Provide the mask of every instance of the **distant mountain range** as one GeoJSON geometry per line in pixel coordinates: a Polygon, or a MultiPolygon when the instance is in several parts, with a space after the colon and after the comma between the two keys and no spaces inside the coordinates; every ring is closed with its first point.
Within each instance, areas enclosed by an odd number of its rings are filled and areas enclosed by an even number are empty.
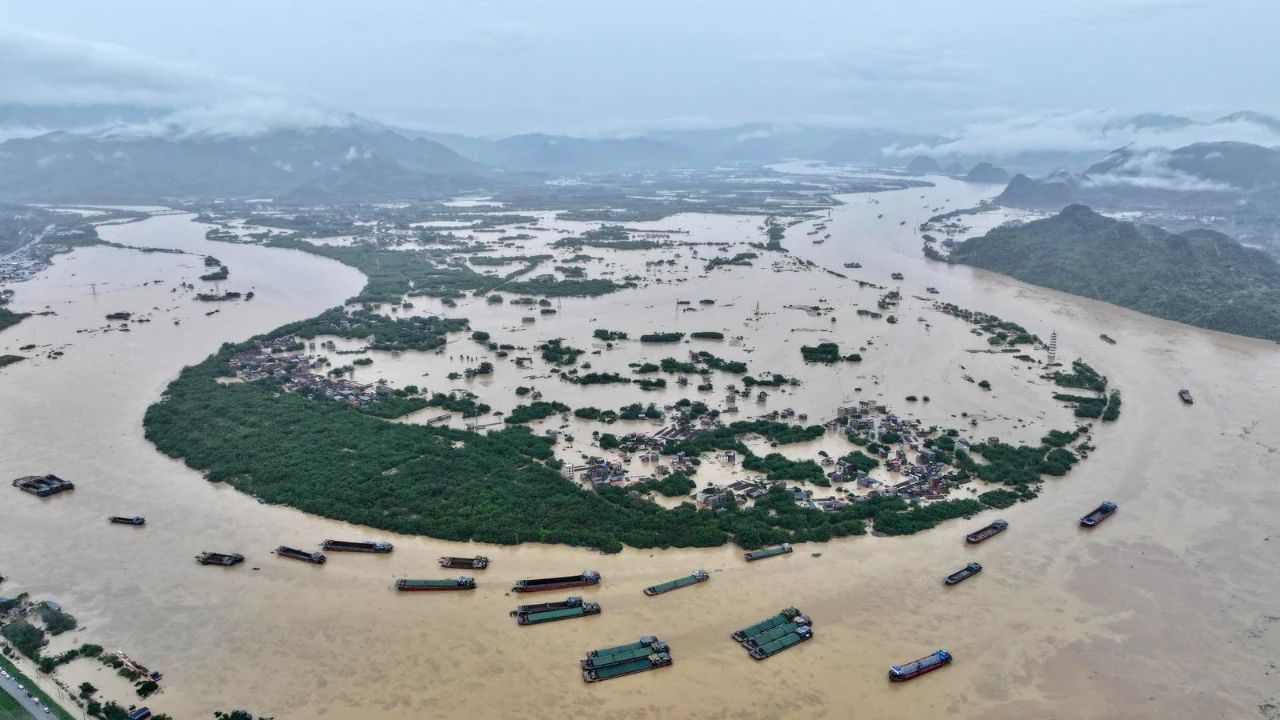
{"type": "Polygon", "coordinates": [[[1002,227],[954,246],[949,260],[1009,275],[1023,281],[1120,305],[1154,316],[1221,331],[1280,341],[1280,264],[1265,253],[1241,245],[1225,235],[1204,229],[1172,234],[1155,226],[1135,224],[1105,217],[1082,205],[1070,205],[1053,217],[1015,226],[1002,227]]]}

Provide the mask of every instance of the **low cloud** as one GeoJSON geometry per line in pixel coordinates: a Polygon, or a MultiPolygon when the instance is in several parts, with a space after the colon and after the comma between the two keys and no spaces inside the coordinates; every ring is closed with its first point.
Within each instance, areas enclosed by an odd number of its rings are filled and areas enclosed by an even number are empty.
{"type": "Polygon", "coordinates": [[[1197,142],[1220,141],[1236,141],[1268,146],[1280,145],[1280,133],[1263,122],[1248,118],[1220,121],[1214,120],[1187,124],[1153,123],[1151,119],[1108,111],[1087,111],[1072,113],[1017,115],[994,120],[971,123],[939,143],[888,147],[883,151],[889,157],[907,157],[927,155],[937,158],[953,156],[1007,158],[1030,153],[1053,152],[1101,154],[1125,146],[1137,149],[1174,148],[1197,142]]]}
{"type": "Polygon", "coordinates": [[[1082,181],[1083,187],[1131,187],[1186,192],[1230,192],[1239,190],[1232,185],[1195,176],[1169,166],[1170,155],[1162,150],[1151,150],[1127,156],[1121,163],[1104,174],[1088,174],[1082,181]]]}

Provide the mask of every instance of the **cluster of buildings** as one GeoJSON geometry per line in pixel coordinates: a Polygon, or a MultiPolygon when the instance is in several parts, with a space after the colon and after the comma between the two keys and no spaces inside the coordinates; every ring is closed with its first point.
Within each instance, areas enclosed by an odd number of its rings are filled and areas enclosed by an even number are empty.
{"type": "Polygon", "coordinates": [[[345,403],[354,407],[366,407],[393,393],[393,389],[383,382],[363,384],[341,377],[331,376],[324,372],[325,362],[323,358],[299,352],[304,344],[293,335],[259,342],[255,349],[238,353],[227,362],[241,381],[250,382],[273,378],[281,382],[285,390],[345,403]]]}
{"type": "MultiPolygon", "coordinates": [[[[827,425],[841,430],[851,437],[869,438],[877,441],[873,454],[881,458],[886,470],[902,474],[905,479],[889,486],[843,460],[837,461],[835,470],[828,477],[834,482],[854,482],[861,488],[875,489],[881,494],[900,495],[915,499],[941,499],[945,497],[951,484],[958,481],[957,474],[951,466],[941,461],[937,452],[924,446],[924,440],[934,431],[921,428],[921,420],[903,418],[888,412],[887,408],[870,401],[862,401],[856,404],[838,408],[837,417],[827,425]],[[887,435],[895,435],[899,438],[893,450],[878,440],[887,435]]],[[[963,440],[955,439],[955,450],[968,451],[968,445],[963,440]]]]}

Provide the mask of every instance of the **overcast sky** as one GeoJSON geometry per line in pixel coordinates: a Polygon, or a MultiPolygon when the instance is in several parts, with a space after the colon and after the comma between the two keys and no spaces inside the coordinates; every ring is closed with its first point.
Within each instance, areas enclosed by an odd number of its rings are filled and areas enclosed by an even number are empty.
{"type": "Polygon", "coordinates": [[[725,1],[451,2],[443,0],[223,0],[212,2],[141,0],[5,0],[0,8],[0,102],[99,102],[112,99],[175,108],[248,96],[299,113],[320,109],[358,114],[419,128],[491,134],[537,130],[588,134],[759,121],[801,121],[935,131],[1030,114],[1097,111],[1176,112],[1207,116],[1244,108],[1280,114],[1280,61],[1274,45],[1280,6],[1275,0],[893,0],[794,2],[725,1]]]}

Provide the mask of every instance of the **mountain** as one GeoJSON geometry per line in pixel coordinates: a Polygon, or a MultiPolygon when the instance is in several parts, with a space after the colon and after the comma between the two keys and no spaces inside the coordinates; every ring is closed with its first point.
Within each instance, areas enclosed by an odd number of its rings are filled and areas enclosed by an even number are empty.
{"type": "Polygon", "coordinates": [[[940,174],[942,170],[938,163],[932,158],[927,156],[915,156],[904,168],[906,172],[913,174],[940,174]]]}
{"type": "Polygon", "coordinates": [[[963,179],[968,182],[978,183],[1001,184],[1008,182],[1009,178],[1008,172],[1002,168],[997,167],[987,162],[981,162],[972,167],[963,179]]]}
{"type": "MultiPolygon", "coordinates": [[[[466,176],[482,175],[486,170],[438,143],[424,139],[411,139],[382,128],[357,125],[278,131],[240,137],[163,135],[138,136],[106,130],[97,133],[57,132],[0,143],[0,198],[26,202],[131,202],[190,197],[227,197],[274,196],[293,193],[306,186],[342,185],[342,178],[358,176],[373,164],[380,168],[379,179],[466,176]]],[[[409,182],[409,195],[416,190],[409,182]]]]}
{"type": "Polygon", "coordinates": [[[1015,226],[1001,227],[955,246],[949,260],[1001,273],[1031,283],[1116,304],[1147,314],[1215,330],[1280,341],[1280,263],[1263,252],[1243,246],[1221,233],[1205,230],[1172,233],[1150,225],[1139,225],[1106,217],[1082,205],[1070,205],[1056,216],[1015,226]]]}

